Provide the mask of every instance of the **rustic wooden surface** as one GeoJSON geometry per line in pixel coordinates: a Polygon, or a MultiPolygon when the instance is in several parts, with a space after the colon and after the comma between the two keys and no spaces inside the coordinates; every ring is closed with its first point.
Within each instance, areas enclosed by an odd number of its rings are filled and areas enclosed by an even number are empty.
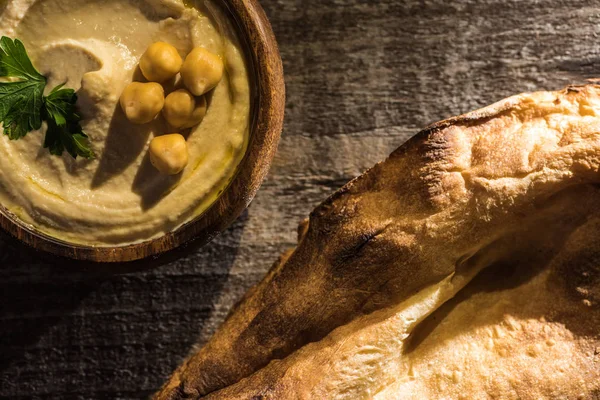
{"type": "Polygon", "coordinates": [[[211,244],[189,256],[153,270],[116,276],[98,271],[79,272],[50,265],[37,255],[0,241],[0,398],[145,398],[157,388],[195,344],[206,340],[242,293],[261,278],[280,252],[294,244],[297,223],[328,195],[380,159],[428,123],[482,106],[514,93],[539,89],[552,89],[600,75],[600,1],[569,0],[463,0],[459,1],[433,0],[262,0],[278,38],[284,63],[288,95],[285,127],[279,151],[268,177],[249,210],[228,230],[211,244]]]}

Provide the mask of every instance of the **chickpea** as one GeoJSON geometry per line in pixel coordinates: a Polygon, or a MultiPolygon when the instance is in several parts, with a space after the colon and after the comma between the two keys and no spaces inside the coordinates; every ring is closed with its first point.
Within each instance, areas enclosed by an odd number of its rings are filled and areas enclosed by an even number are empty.
{"type": "Polygon", "coordinates": [[[164,106],[164,89],[160,84],[152,82],[148,83],[133,82],[126,87],[120,97],[120,104],[122,109],[129,121],[136,124],[143,124],[152,121],[158,114],[164,106]]]}
{"type": "Polygon", "coordinates": [[[196,96],[199,96],[214,88],[222,78],[224,66],[223,62],[219,56],[212,53],[203,48],[197,47],[192,50],[187,56],[181,68],[181,76],[184,84],[190,92],[196,96]]]}
{"type": "Polygon", "coordinates": [[[189,92],[183,88],[170,93],[166,98],[164,107],[162,111],[165,118],[170,125],[177,129],[181,129],[190,128],[200,123],[206,114],[207,105],[204,96],[196,98],[189,92]]]}
{"type": "Polygon", "coordinates": [[[175,133],[160,136],[153,138],[150,144],[149,150],[150,160],[153,166],[158,169],[161,173],[172,175],[178,174],[184,169],[188,162],[188,152],[186,140],[182,135],[175,133]]]}
{"type": "Polygon", "coordinates": [[[181,57],[175,47],[169,44],[162,42],[156,42],[149,46],[140,59],[139,66],[144,77],[150,81],[157,82],[163,82],[175,76],[180,71],[183,62],[181,57]]]}

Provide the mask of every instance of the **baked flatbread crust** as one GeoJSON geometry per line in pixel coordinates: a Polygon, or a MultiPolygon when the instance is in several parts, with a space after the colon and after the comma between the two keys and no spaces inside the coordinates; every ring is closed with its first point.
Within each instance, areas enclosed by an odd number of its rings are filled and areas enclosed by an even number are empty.
{"type": "Polygon", "coordinates": [[[180,367],[157,395],[158,399],[206,398],[215,399],[336,399],[511,398],[520,399],[565,398],[599,399],[600,391],[600,86],[584,85],[559,91],[521,94],[476,111],[431,125],[396,150],[389,158],[353,180],[315,209],[300,229],[298,248],[283,255],[262,282],[248,293],[209,342],[180,367]]]}

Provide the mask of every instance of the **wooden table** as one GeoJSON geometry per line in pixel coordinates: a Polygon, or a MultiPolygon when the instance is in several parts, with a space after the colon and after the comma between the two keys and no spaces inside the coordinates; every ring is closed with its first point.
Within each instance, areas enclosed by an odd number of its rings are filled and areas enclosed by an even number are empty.
{"type": "Polygon", "coordinates": [[[463,0],[459,1],[437,0],[262,0],[279,41],[285,68],[288,94],[286,122],[278,155],[262,188],[249,210],[227,231],[209,245],[186,258],[150,271],[117,275],[97,271],[73,272],[48,265],[37,255],[0,241],[0,398],[144,398],[156,390],[194,345],[206,340],[223,319],[234,302],[267,271],[280,252],[294,245],[297,223],[332,192],[376,162],[428,123],[486,105],[517,92],[558,88],[600,74],[600,2],[576,0],[463,0]]]}

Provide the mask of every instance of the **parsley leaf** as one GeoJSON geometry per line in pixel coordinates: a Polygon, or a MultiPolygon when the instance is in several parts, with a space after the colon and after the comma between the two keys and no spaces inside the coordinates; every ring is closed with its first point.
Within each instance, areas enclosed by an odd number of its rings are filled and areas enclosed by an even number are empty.
{"type": "Polygon", "coordinates": [[[44,141],[44,148],[48,148],[51,154],[61,155],[64,149],[74,158],[78,156],[90,159],[94,157],[94,152],[90,149],[87,135],[83,132],[80,122],[81,118],[77,113],[76,107],[77,95],[73,89],[62,89],[63,85],[59,85],[52,90],[49,95],[44,98],[44,118],[47,122],[48,127],[44,141]]]}
{"type": "Polygon", "coordinates": [[[0,82],[0,121],[4,127],[4,132],[12,141],[20,138],[30,131],[40,129],[42,121],[41,116],[41,110],[43,99],[43,91],[46,84],[46,79],[32,65],[22,43],[18,39],[14,41],[4,36],[0,40],[0,76],[21,79],[17,81],[6,81],[0,82]]]}
{"type": "Polygon", "coordinates": [[[7,76],[18,77],[27,80],[32,80],[45,81],[44,76],[39,73],[32,64],[28,56],[23,44],[20,40],[16,39],[14,41],[7,37],[2,37],[0,40],[0,46],[2,53],[0,56],[0,76],[7,76]]]}
{"type": "Polygon", "coordinates": [[[35,69],[21,41],[17,39],[13,40],[4,36],[0,40],[0,77],[11,78],[0,81],[0,122],[4,129],[4,133],[12,140],[20,139],[31,131],[40,129],[42,125],[42,120],[46,121],[47,129],[43,146],[48,149],[52,155],[61,155],[65,149],[74,159],[78,156],[90,159],[95,157],[90,147],[87,135],[83,131],[80,124],[81,120],[76,108],[77,95],[73,89],[64,89],[62,85],[55,87],[48,96],[42,96],[46,85],[46,78],[35,69]]]}

